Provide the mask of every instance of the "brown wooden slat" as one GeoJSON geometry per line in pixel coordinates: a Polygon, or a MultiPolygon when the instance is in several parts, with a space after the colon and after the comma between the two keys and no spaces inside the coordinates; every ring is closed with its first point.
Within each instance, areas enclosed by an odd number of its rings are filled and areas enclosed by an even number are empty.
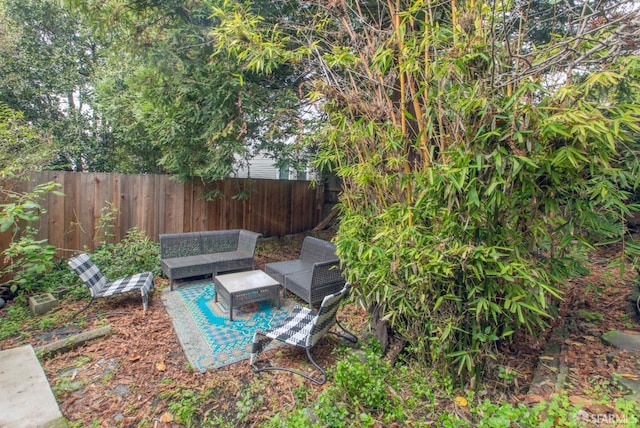
{"type": "MultiPolygon", "coordinates": [[[[36,184],[53,181],[63,184],[64,197],[48,195],[42,203],[47,212],[43,215],[39,224],[41,238],[47,238],[59,251],[59,255],[69,257],[74,251],[93,250],[104,241],[101,220],[102,211],[110,202],[118,213],[110,232],[115,233],[114,242],[121,240],[132,227],[136,226],[156,242],[160,233],[173,233],[193,231],[241,228],[261,233],[265,236],[281,236],[312,229],[319,221],[324,201],[316,189],[310,187],[309,182],[274,180],[227,179],[205,185],[200,182],[179,183],[167,175],[138,174],[134,175],[99,173],[82,173],[55,171],[31,173],[32,181],[13,183],[5,180],[0,183],[5,189],[10,185],[18,191],[29,192],[36,184]],[[225,196],[211,200],[202,199],[203,192],[210,193],[217,190],[225,196]],[[249,196],[244,199],[234,197],[244,190],[249,196]]],[[[1,250],[7,248],[11,237],[6,233],[0,235],[1,250]]]]}

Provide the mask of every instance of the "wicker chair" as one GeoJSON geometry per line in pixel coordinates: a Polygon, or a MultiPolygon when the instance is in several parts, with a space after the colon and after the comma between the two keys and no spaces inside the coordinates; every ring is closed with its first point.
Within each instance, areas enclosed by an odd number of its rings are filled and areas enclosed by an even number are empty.
{"type": "Polygon", "coordinates": [[[332,333],[353,343],[357,343],[357,337],[342,326],[335,317],[341,301],[348,295],[350,284],[346,283],[341,291],[324,297],[320,309],[316,312],[310,309],[298,305],[294,307],[291,313],[281,324],[265,331],[259,330],[254,333],[250,362],[250,367],[255,372],[274,370],[281,370],[297,374],[319,385],[325,384],[327,377],[326,372],[316,363],[311,354],[310,350],[323,337],[328,333],[332,333]],[[274,339],[294,346],[304,348],[310,361],[321,374],[321,378],[315,378],[297,370],[258,363],[259,356],[270,342],[274,339]],[[347,334],[343,335],[329,331],[335,323],[347,334]]]}
{"type": "Polygon", "coordinates": [[[265,264],[265,272],[278,281],[283,287],[285,292],[291,291],[313,307],[317,307],[322,301],[325,296],[338,292],[343,288],[345,283],[340,266],[340,261],[335,252],[336,248],[333,243],[313,237],[308,236],[304,239],[299,259],[275,262],[265,264]]]}
{"type": "Polygon", "coordinates": [[[110,282],[100,270],[93,262],[87,254],[81,254],[68,261],[69,266],[77,273],[85,284],[89,289],[91,294],[91,298],[88,304],[73,315],[72,319],[89,307],[95,298],[105,297],[126,292],[139,290],[142,296],[143,308],[146,312],[148,305],[148,295],[149,291],[154,285],[153,274],[150,272],[141,273],[126,277],[110,282]]]}

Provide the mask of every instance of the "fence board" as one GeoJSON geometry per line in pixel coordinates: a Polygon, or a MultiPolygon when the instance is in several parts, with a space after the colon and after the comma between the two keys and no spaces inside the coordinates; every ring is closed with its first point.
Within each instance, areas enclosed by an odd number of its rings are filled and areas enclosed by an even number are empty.
{"type": "MultiPolygon", "coordinates": [[[[104,241],[103,232],[100,227],[102,210],[110,204],[118,212],[111,231],[116,236],[109,242],[116,242],[123,238],[132,227],[137,227],[143,231],[153,240],[157,241],[159,234],[206,230],[241,228],[261,233],[266,237],[287,235],[312,229],[321,220],[322,204],[317,201],[323,197],[308,182],[279,180],[229,179],[207,184],[196,182],[179,183],[167,175],[142,174],[138,175],[45,171],[31,174],[32,180],[17,183],[8,181],[0,182],[0,186],[26,192],[30,191],[38,184],[50,181],[61,183],[65,197],[49,195],[41,202],[47,212],[40,218],[38,239],[46,239],[59,250],[59,255],[68,256],[74,251],[87,249],[91,250],[104,241]],[[220,192],[224,196],[213,198],[202,198],[220,192]],[[244,198],[233,198],[241,192],[246,193],[244,198]]],[[[0,250],[6,249],[10,241],[10,234],[0,234],[0,250]]]]}

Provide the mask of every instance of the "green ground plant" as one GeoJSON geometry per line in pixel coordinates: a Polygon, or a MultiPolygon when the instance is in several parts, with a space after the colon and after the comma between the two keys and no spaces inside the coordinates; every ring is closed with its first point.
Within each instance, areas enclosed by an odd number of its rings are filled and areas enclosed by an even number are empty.
{"type": "Polygon", "coordinates": [[[26,305],[23,304],[9,305],[4,311],[2,319],[2,327],[0,330],[0,340],[19,334],[26,334],[23,329],[25,321],[29,318],[29,313],[26,305]]]}
{"type": "MultiPolygon", "coordinates": [[[[639,420],[640,412],[634,402],[624,399],[615,399],[617,415],[605,414],[598,415],[584,409],[580,403],[571,403],[568,392],[557,394],[534,405],[486,399],[472,390],[459,390],[446,374],[435,372],[430,368],[401,360],[393,367],[383,359],[375,342],[369,342],[363,349],[355,351],[337,348],[338,361],[334,369],[330,371],[333,382],[312,400],[304,389],[294,393],[298,404],[293,410],[287,410],[273,416],[264,426],[273,428],[332,427],[362,427],[399,425],[417,427],[437,426],[448,427],[470,427],[503,428],[518,427],[529,428],[562,426],[571,427],[582,427],[587,422],[609,423],[615,419],[616,426],[627,427],[636,426],[639,420]]],[[[609,406],[614,402],[615,391],[611,391],[606,387],[587,391],[586,401],[609,406]]],[[[507,382],[514,372],[503,369],[504,377],[507,382]]]]}
{"type": "Polygon", "coordinates": [[[124,238],[120,242],[113,244],[105,244],[96,249],[91,256],[94,262],[102,271],[108,277],[113,279],[141,272],[150,271],[157,275],[161,274],[160,267],[160,253],[159,244],[153,241],[141,231],[134,227],[128,231],[124,238]]]}
{"type": "Polygon", "coordinates": [[[169,405],[169,409],[176,419],[187,427],[202,426],[213,426],[210,421],[208,415],[203,415],[202,409],[207,401],[211,399],[212,390],[196,391],[186,388],[173,392],[170,397],[171,401],[169,405]]]}
{"type": "Polygon", "coordinates": [[[296,394],[301,405],[286,414],[276,414],[266,426],[275,427],[284,427],[329,426],[334,427],[371,426],[377,423],[388,424],[393,422],[403,424],[408,421],[415,422],[417,409],[424,409],[425,399],[429,399],[429,386],[423,381],[424,377],[409,370],[395,368],[381,357],[380,345],[371,340],[362,350],[354,351],[349,348],[338,348],[336,352],[339,356],[339,361],[329,373],[333,378],[333,383],[321,392],[317,398],[311,401],[303,389],[296,394]],[[403,393],[405,389],[413,387],[417,397],[403,393]]]}
{"type": "MultiPolygon", "coordinates": [[[[30,330],[37,329],[45,331],[58,325],[62,316],[59,314],[35,316],[29,312],[26,292],[47,291],[52,291],[60,287],[67,289],[66,298],[75,300],[86,299],[89,292],[76,274],[69,267],[65,258],[54,261],[46,261],[31,259],[31,264],[42,263],[47,269],[32,270],[28,275],[18,276],[23,279],[37,274],[30,287],[24,288],[15,300],[16,304],[10,305],[3,311],[2,324],[0,331],[0,340],[19,334],[28,335],[30,330]]],[[[92,256],[105,275],[113,279],[145,271],[152,271],[159,275],[159,244],[152,241],[140,231],[134,228],[128,232],[124,239],[115,244],[107,244],[97,250],[92,256]]]]}
{"type": "Polygon", "coordinates": [[[0,205],[0,232],[12,232],[12,239],[8,247],[1,252],[4,257],[5,266],[0,272],[0,276],[5,276],[9,278],[8,283],[12,292],[17,293],[30,293],[42,290],[41,277],[54,266],[55,248],[47,243],[47,239],[36,239],[38,231],[32,226],[39,221],[41,215],[46,212],[39,202],[49,194],[64,196],[59,190],[60,183],[49,182],[38,185],[30,192],[25,193],[15,192],[4,188],[0,188],[9,202],[0,205]]]}

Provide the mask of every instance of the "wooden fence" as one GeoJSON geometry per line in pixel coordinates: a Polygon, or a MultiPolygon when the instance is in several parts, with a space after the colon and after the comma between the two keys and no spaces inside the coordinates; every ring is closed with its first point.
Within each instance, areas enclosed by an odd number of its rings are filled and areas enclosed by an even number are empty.
{"type": "MultiPolygon", "coordinates": [[[[41,216],[38,239],[46,239],[58,249],[59,255],[68,256],[72,251],[86,249],[93,250],[102,239],[101,218],[103,210],[111,206],[117,213],[111,232],[115,235],[114,241],[118,241],[133,227],[137,227],[157,242],[159,234],[181,232],[240,228],[262,233],[264,237],[292,234],[311,229],[319,223],[323,214],[324,192],[321,185],[313,189],[308,181],[229,179],[206,185],[198,182],[178,183],[166,175],[134,175],[99,173],[83,173],[46,171],[31,174],[31,181],[0,183],[2,187],[12,186],[14,190],[23,192],[32,190],[37,184],[53,181],[61,184],[65,197],[50,194],[42,204],[47,212],[41,216]],[[206,194],[213,198],[203,198],[206,194]]],[[[7,233],[0,235],[0,249],[5,249],[11,240],[7,233]]]]}

